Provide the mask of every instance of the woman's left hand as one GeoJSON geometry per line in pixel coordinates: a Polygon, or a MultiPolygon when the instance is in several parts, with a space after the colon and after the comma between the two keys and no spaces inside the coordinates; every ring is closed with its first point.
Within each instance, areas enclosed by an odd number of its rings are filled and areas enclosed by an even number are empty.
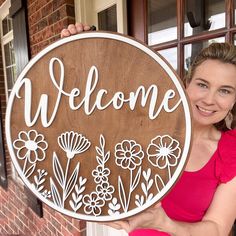
{"type": "Polygon", "coordinates": [[[171,220],[167,215],[163,209],[160,203],[149,209],[139,214],[129,218],[127,220],[123,221],[117,221],[104,224],[119,230],[123,229],[128,233],[136,229],[145,228],[155,229],[158,230],[168,232],[173,232],[174,228],[174,221],[171,220]]]}

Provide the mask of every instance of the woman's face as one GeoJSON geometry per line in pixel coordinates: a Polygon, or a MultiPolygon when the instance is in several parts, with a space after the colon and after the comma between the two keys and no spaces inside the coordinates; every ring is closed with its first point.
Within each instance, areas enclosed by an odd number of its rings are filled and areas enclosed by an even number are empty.
{"type": "Polygon", "coordinates": [[[236,100],[236,67],[233,65],[228,63],[224,63],[217,60],[208,59],[199,65],[196,69],[191,81],[187,86],[186,90],[190,100],[192,108],[194,121],[201,125],[212,125],[224,119],[232,108],[236,100]]]}

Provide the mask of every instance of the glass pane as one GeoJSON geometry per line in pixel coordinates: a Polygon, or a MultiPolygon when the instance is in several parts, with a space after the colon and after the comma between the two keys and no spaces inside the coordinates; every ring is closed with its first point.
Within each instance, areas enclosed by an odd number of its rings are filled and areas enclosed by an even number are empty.
{"type": "Polygon", "coordinates": [[[4,45],[4,51],[5,59],[5,63],[6,67],[10,65],[15,64],[14,48],[13,44],[13,40],[8,43],[4,45]]]}
{"type": "Polygon", "coordinates": [[[10,60],[11,57],[9,45],[9,43],[5,45],[4,46],[5,60],[6,67],[7,65],[8,67],[11,63],[11,58],[10,60]]]}
{"type": "Polygon", "coordinates": [[[114,5],[98,13],[98,24],[99,30],[103,30],[117,32],[117,14],[116,5],[114,5]]]}
{"type": "Polygon", "coordinates": [[[184,50],[184,68],[185,72],[187,72],[191,63],[196,56],[202,49],[206,47],[210,44],[214,42],[225,42],[225,38],[223,37],[218,37],[220,38],[216,38],[205,41],[197,42],[198,43],[189,44],[185,45],[184,50]]]}
{"type": "Polygon", "coordinates": [[[10,67],[6,68],[7,81],[8,89],[9,90],[11,90],[14,84],[14,77],[13,68],[11,67],[10,67]]]}
{"type": "Polygon", "coordinates": [[[176,47],[174,48],[166,49],[158,51],[170,64],[173,68],[175,70],[177,70],[177,49],[176,47]]]}
{"type": "Polygon", "coordinates": [[[201,32],[206,31],[210,31],[225,27],[225,1],[223,0],[204,0],[206,1],[200,0],[186,0],[185,3],[185,22],[184,26],[185,36],[195,35],[201,32]]]}
{"type": "Polygon", "coordinates": [[[236,34],[234,34],[234,45],[236,45],[236,34]]]}
{"type": "Polygon", "coordinates": [[[7,81],[8,90],[11,90],[15,82],[17,77],[16,70],[15,57],[14,53],[13,40],[8,43],[4,45],[4,55],[6,71],[7,81]]]}
{"type": "Polygon", "coordinates": [[[173,40],[177,39],[177,26],[176,5],[176,0],[167,0],[163,1],[153,0],[148,0],[148,43],[149,45],[153,45],[173,40]]]}
{"type": "Polygon", "coordinates": [[[8,33],[8,32],[12,30],[13,26],[12,25],[12,18],[11,18],[8,16],[6,16],[2,21],[3,36],[4,35],[8,33]]]}

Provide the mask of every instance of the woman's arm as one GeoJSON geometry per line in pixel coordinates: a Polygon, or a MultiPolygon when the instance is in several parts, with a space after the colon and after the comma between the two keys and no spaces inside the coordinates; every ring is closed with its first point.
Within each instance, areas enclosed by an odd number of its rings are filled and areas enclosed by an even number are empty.
{"type": "Polygon", "coordinates": [[[130,218],[126,221],[122,221],[110,223],[108,225],[114,228],[119,229],[123,229],[127,231],[125,232],[130,232],[136,229],[145,228],[150,228],[155,229],[166,232],[174,236],[197,236],[201,235],[214,236],[227,236],[229,233],[234,221],[236,217],[236,177],[229,182],[225,184],[221,184],[217,189],[212,202],[209,208],[201,222],[194,223],[190,223],[175,221],[168,217],[163,209],[160,204],[157,205],[136,216],[130,218]]]}
{"type": "Polygon", "coordinates": [[[227,236],[229,233],[236,217],[236,176],[234,179],[225,184],[219,185],[215,194],[212,202],[209,208],[201,222],[192,224],[190,223],[174,222],[176,225],[176,235],[182,235],[178,233],[181,231],[188,232],[190,233],[185,235],[191,235],[193,236],[198,235],[202,235],[227,236]]]}

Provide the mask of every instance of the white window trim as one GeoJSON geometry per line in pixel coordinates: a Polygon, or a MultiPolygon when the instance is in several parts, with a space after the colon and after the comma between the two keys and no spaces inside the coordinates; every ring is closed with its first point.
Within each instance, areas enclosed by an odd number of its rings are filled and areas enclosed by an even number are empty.
{"type": "MultiPolygon", "coordinates": [[[[13,40],[14,36],[13,35],[13,30],[12,30],[5,35],[3,37],[2,21],[8,14],[9,16],[9,10],[11,6],[11,4],[10,0],[6,0],[0,7],[0,35],[2,54],[3,65],[4,81],[5,86],[6,104],[8,101],[8,87],[6,69],[5,59],[4,46],[6,44],[13,40]]],[[[16,171],[12,162],[11,161],[12,176],[13,180],[14,180],[18,183],[19,183],[23,185],[23,181],[20,178],[16,171]]]]}
{"type": "Polygon", "coordinates": [[[4,82],[5,86],[6,102],[8,101],[8,88],[7,81],[6,77],[7,77],[6,73],[5,56],[4,50],[4,46],[12,40],[13,40],[13,31],[8,32],[7,34],[3,36],[2,21],[9,13],[9,9],[11,5],[10,2],[10,0],[7,0],[1,5],[0,10],[0,29],[1,47],[3,63],[4,82]]]}

